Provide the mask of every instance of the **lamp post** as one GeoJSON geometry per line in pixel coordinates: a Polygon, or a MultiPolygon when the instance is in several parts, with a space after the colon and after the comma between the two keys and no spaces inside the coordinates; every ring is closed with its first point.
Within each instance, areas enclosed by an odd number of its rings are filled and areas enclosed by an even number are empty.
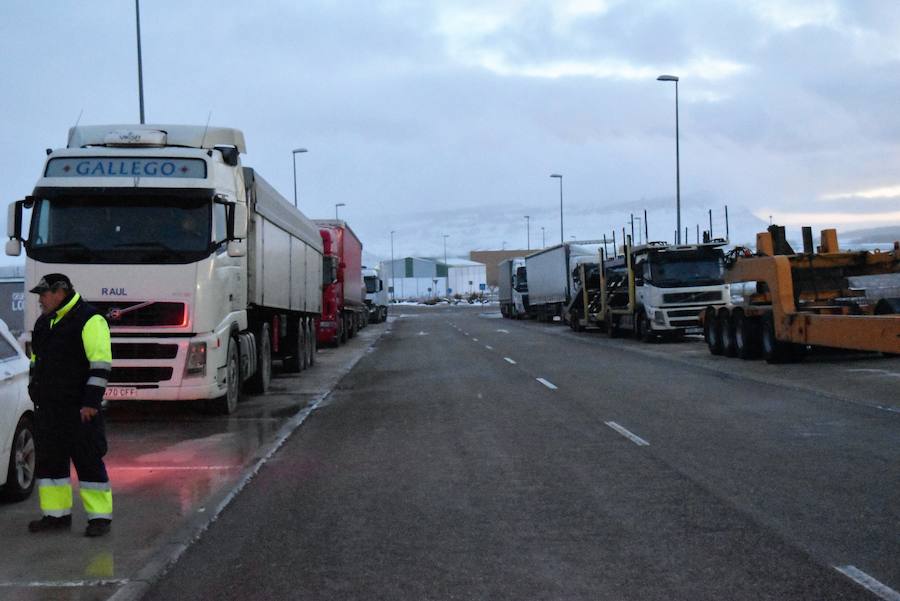
{"type": "Polygon", "coordinates": [[[304,148],[299,148],[292,150],[293,176],[293,181],[294,203],[296,209],[298,205],[297,192],[297,183],[296,160],[296,155],[299,153],[306,153],[308,149],[304,148]]]}
{"type": "Polygon", "coordinates": [[[139,90],[139,109],[140,123],[145,124],[144,102],[143,87],[142,64],[141,38],[139,0],[135,0],[136,25],[137,43],[138,80],[139,90]]]}
{"type": "Polygon", "coordinates": [[[339,207],[343,207],[346,206],[346,203],[336,203],[335,206],[335,219],[339,221],[338,211],[339,207]]]}
{"type": "Polygon", "coordinates": [[[563,185],[562,180],[563,176],[560,174],[551,174],[550,177],[559,179],[560,197],[560,241],[561,245],[564,241],[563,226],[563,185]]]}
{"type": "Polygon", "coordinates": [[[530,216],[526,214],[525,218],[526,222],[526,247],[530,252],[530,216]]]}
{"type": "Polygon", "coordinates": [[[542,248],[544,248],[546,247],[545,236],[545,227],[543,226],[541,226],[542,238],[542,248]]]}
{"type": "MultiPolygon", "coordinates": [[[[442,234],[443,241],[444,261],[445,268],[446,272],[445,289],[449,289],[449,268],[447,264],[447,259],[446,240],[450,236],[446,234],[442,234]]],[[[446,293],[449,294],[449,291],[446,293]]]]}
{"type": "Polygon", "coordinates": [[[396,232],[392,230],[390,233],[391,241],[391,285],[390,290],[392,303],[395,299],[395,279],[394,274],[395,270],[394,255],[394,235],[396,232]]]}
{"type": "Polygon", "coordinates": [[[680,245],[681,227],[680,196],[680,169],[679,136],[679,121],[678,98],[678,87],[679,77],[672,75],[660,75],[656,80],[666,82],[674,82],[675,86],[675,109],[676,117],[675,121],[676,127],[676,212],[677,216],[676,243],[680,245]]]}

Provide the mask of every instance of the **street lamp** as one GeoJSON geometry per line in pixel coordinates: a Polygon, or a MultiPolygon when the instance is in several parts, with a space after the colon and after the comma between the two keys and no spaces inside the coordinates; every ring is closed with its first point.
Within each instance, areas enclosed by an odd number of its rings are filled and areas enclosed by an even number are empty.
{"type": "Polygon", "coordinates": [[[296,163],[296,155],[299,153],[306,153],[308,149],[304,148],[299,148],[292,150],[293,176],[293,181],[294,203],[296,209],[297,207],[297,186],[296,163]]]}
{"type": "Polygon", "coordinates": [[[530,216],[526,215],[525,217],[524,215],[526,222],[526,237],[527,243],[526,242],[526,247],[530,252],[530,216]]]}
{"type": "Polygon", "coordinates": [[[392,230],[390,233],[391,241],[391,282],[390,287],[391,299],[392,303],[395,299],[395,289],[394,272],[395,268],[394,257],[394,235],[396,232],[392,230]]]}
{"type": "MultiPolygon", "coordinates": [[[[446,234],[442,234],[443,242],[444,258],[444,262],[446,273],[445,289],[449,289],[449,268],[447,264],[447,259],[446,240],[450,236],[446,234]]],[[[449,291],[446,293],[449,294],[449,291]]]]}
{"type": "Polygon", "coordinates": [[[545,227],[543,226],[541,226],[542,240],[542,248],[544,248],[546,247],[545,236],[545,227]]]}
{"type": "Polygon", "coordinates": [[[136,25],[137,43],[138,80],[139,90],[139,101],[140,123],[145,124],[144,101],[143,88],[142,65],[141,38],[140,19],[139,0],[135,0],[136,25]]]}
{"type": "Polygon", "coordinates": [[[676,117],[675,121],[676,127],[676,211],[677,217],[676,240],[676,244],[680,244],[681,232],[680,192],[680,173],[679,138],[679,121],[678,98],[678,87],[679,77],[672,75],[661,75],[656,79],[659,81],[675,83],[675,103],[676,117]]]}
{"type": "Polygon", "coordinates": [[[561,245],[564,241],[563,226],[563,191],[562,180],[563,176],[560,174],[551,174],[550,177],[559,179],[560,189],[560,241],[561,245]]]}
{"type": "Polygon", "coordinates": [[[339,219],[338,212],[338,208],[346,206],[346,203],[336,203],[335,206],[335,219],[337,220],[339,219]]]}

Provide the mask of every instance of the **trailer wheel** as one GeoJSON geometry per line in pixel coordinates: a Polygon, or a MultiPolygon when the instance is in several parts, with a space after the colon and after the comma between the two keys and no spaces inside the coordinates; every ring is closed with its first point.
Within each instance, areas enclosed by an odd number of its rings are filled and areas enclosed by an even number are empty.
{"type": "Polygon", "coordinates": [[[621,333],[616,319],[614,315],[609,315],[607,322],[607,330],[606,332],[609,338],[619,338],[621,333]]]}
{"type": "Polygon", "coordinates": [[[339,333],[335,340],[335,347],[346,343],[348,339],[348,321],[346,315],[342,315],[338,321],[339,326],[339,333]]]}
{"type": "Polygon", "coordinates": [[[758,358],[761,352],[760,343],[760,327],[758,318],[747,317],[742,311],[738,310],[733,314],[733,325],[735,349],[738,357],[744,360],[749,360],[758,358]]]}
{"type": "Polygon", "coordinates": [[[762,350],[763,356],[767,363],[772,364],[779,364],[793,362],[797,361],[802,358],[805,348],[801,351],[800,346],[787,342],[781,341],[776,338],[774,317],[771,312],[763,316],[762,329],[762,350]]]}
{"type": "Polygon", "coordinates": [[[714,308],[711,307],[706,310],[704,317],[704,328],[707,345],[709,350],[712,355],[722,355],[723,350],[720,323],[714,308]]]}
{"type": "Polygon", "coordinates": [[[297,346],[299,359],[300,369],[304,370],[309,366],[308,347],[308,341],[309,335],[304,318],[298,318],[297,332],[298,340],[297,346]]]}
{"type": "Polygon", "coordinates": [[[719,337],[721,342],[722,354],[727,357],[737,357],[734,330],[734,322],[731,316],[727,310],[722,310],[717,317],[717,328],[719,333],[719,337]]]}
{"type": "Polygon", "coordinates": [[[309,342],[308,365],[310,367],[314,366],[316,357],[317,347],[317,338],[314,324],[312,320],[308,320],[307,323],[308,338],[309,342]]]}
{"type": "Polygon", "coordinates": [[[271,343],[269,324],[265,323],[260,326],[257,332],[257,357],[258,362],[256,371],[252,377],[248,380],[247,385],[248,390],[255,393],[264,393],[268,391],[271,380],[272,370],[271,343]]]}
{"type": "Polygon", "coordinates": [[[238,350],[237,340],[233,337],[229,338],[226,359],[226,383],[227,387],[226,392],[223,396],[213,399],[207,401],[206,408],[208,413],[220,415],[227,415],[231,414],[236,410],[240,397],[240,360],[238,350]]]}

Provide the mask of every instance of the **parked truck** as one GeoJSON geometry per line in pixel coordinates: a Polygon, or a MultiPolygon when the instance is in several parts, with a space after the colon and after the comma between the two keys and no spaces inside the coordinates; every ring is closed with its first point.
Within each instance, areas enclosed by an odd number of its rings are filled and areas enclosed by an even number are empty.
{"type": "Polygon", "coordinates": [[[365,301],[368,312],[368,321],[371,323],[380,323],[386,321],[388,313],[388,308],[389,296],[378,269],[363,267],[362,272],[365,289],[365,301]]]}
{"type": "Polygon", "coordinates": [[[730,302],[724,306],[708,306],[702,315],[707,344],[712,354],[751,359],[762,357],[769,363],[797,362],[811,346],[900,354],[900,298],[874,298],[852,284],[851,280],[857,277],[900,273],[900,242],[895,242],[892,250],[884,252],[866,251],[847,252],[840,250],[836,230],[822,229],[819,248],[814,249],[811,227],[803,228],[803,253],[795,252],[786,239],[783,227],[774,225],[757,235],[756,253],[741,247],[730,254],[725,279],[734,287],[740,286],[745,290],[740,302],[730,302]]]}
{"type": "Polygon", "coordinates": [[[600,245],[597,241],[585,241],[560,244],[531,254],[525,257],[525,262],[528,281],[528,314],[539,321],[553,321],[555,317],[564,317],[566,307],[570,302],[574,293],[575,285],[572,277],[573,269],[583,262],[597,261],[600,245]]]}
{"type": "MultiPolygon", "coordinates": [[[[298,371],[312,363],[314,355],[314,320],[321,312],[322,242],[317,228],[252,169],[240,164],[246,148],[242,132],[229,127],[142,125],[81,126],[70,129],[66,148],[49,151],[33,194],[10,205],[6,253],[15,256],[26,250],[25,290],[49,272],[66,272],[83,298],[102,312],[110,324],[113,362],[106,400],[202,401],[211,412],[228,413],[235,411],[244,384],[257,392],[268,389],[273,360],[281,360],[285,371],[298,371]],[[26,210],[31,212],[25,233],[26,210]]],[[[39,311],[35,294],[25,300],[26,346],[39,311]]]]}
{"type": "Polygon", "coordinates": [[[314,223],[318,226],[323,244],[325,259],[323,290],[322,312],[317,324],[317,340],[320,344],[337,345],[344,343],[366,324],[367,313],[362,275],[362,243],[344,220],[315,220],[314,223]]]}
{"type": "Polygon", "coordinates": [[[502,317],[520,319],[526,317],[528,313],[529,300],[528,291],[527,272],[524,258],[516,257],[502,260],[498,265],[498,297],[502,317]]]}
{"type": "Polygon", "coordinates": [[[677,339],[687,334],[701,334],[700,314],[707,306],[722,306],[728,301],[729,289],[723,279],[725,239],[696,244],[674,245],[658,241],[633,247],[627,237],[622,252],[613,258],[607,258],[603,249],[597,263],[582,261],[573,274],[577,291],[567,308],[566,319],[574,329],[579,330],[589,326],[598,326],[614,337],[628,330],[638,339],[647,342],[661,338],[677,339]]]}

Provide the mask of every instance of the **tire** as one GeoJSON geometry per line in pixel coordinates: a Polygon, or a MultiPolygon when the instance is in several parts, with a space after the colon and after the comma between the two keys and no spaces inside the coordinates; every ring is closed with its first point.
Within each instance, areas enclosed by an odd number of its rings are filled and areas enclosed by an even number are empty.
{"type": "Polygon", "coordinates": [[[615,316],[609,314],[607,322],[607,328],[606,333],[609,338],[616,338],[620,337],[621,332],[620,332],[615,316]]]}
{"type": "Polygon", "coordinates": [[[317,339],[314,322],[311,319],[307,321],[307,330],[309,333],[308,338],[309,342],[308,363],[308,367],[313,367],[315,364],[317,348],[317,339]]]}
{"type": "Polygon", "coordinates": [[[230,415],[236,410],[241,396],[240,392],[241,388],[240,377],[240,361],[237,342],[235,338],[229,338],[226,359],[226,379],[227,389],[225,394],[220,397],[207,401],[207,411],[212,414],[221,415],[230,415]]]}
{"type": "Polygon", "coordinates": [[[33,424],[31,418],[26,415],[19,420],[15,430],[8,464],[7,481],[0,493],[0,497],[5,501],[14,502],[19,502],[28,498],[31,494],[35,485],[35,472],[36,460],[33,424]]]}
{"type": "Polygon", "coordinates": [[[778,340],[775,335],[775,327],[773,314],[769,313],[764,316],[762,324],[762,350],[763,356],[767,363],[772,364],[780,364],[794,362],[798,361],[802,357],[802,353],[798,347],[798,345],[778,340]]]}
{"type": "Polygon", "coordinates": [[[337,338],[337,344],[345,344],[348,339],[348,321],[345,315],[342,315],[339,321],[340,326],[340,330],[339,334],[337,338]]]}
{"type": "Polygon", "coordinates": [[[647,343],[655,341],[656,337],[653,333],[646,312],[642,309],[640,309],[635,315],[634,328],[635,338],[640,341],[647,343]]]}
{"type": "Polygon", "coordinates": [[[746,317],[742,311],[736,311],[733,317],[733,327],[736,356],[744,360],[750,360],[758,358],[761,354],[760,335],[760,327],[758,318],[746,317]]]}
{"type": "Polygon", "coordinates": [[[387,307],[382,307],[380,310],[380,316],[379,321],[382,323],[386,322],[388,313],[388,311],[387,307]]]}
{"type": "Polygon", "coordinates": [[[252,377],[247,382],[247,388],[250,392],[257,393],[266,393],[270,385],[272,373],[271,338],[269,324],[265,323],[260,326],[257,332],[257,353],[258,363],[256,371],[252,377]]]}
{"type": "Polygon", "coordinates": [[[704,329],[707,345],[709,350],[712,355],[723,355],[723,350],[721,332],[719,325],[719,319],[714,309],[708,308],[704,316],[704,329]]]}
{"type": "Polygon", "coordinates": [[[308,331],[304,319],[298,317],[297,328],[297,334],[298,340],[297,344],[300,367],[301,372],[309,367],[309,354],[308,331]]]}
{"type": "Polygon", "coordinates": [[[304,367],[303,360],[303,353],[300,336],[300,329],[298,326],[297,332],[293,333],[292,337],[288,339],[288,343],[292,348],[288,348],[289,354],[284,357],[282,361],[282,366],[285,373],[300,373],[304,367]]]}
{"type": "Polygon", "coordinates": [[[734,324],[731,315],[726,311],[722,311],[717,317],[717,327],[721,341],[722,355],[733,358],[737,356],[736,349],[734,331],[734,324]]]}

